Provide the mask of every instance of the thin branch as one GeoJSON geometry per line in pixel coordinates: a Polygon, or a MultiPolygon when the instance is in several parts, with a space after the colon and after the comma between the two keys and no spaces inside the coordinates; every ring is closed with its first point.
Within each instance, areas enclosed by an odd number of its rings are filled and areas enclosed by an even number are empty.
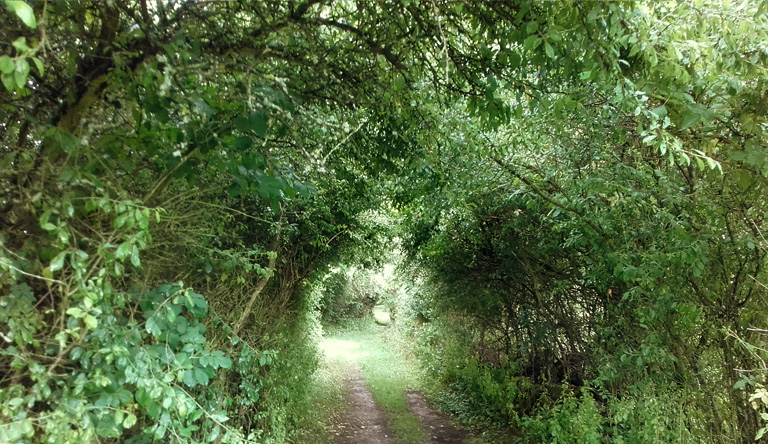
{"type": "Polygon", "coordinates": [[[0,264],[8,267],[13,270],[26,276],[34,278],[53,283],[64,284],[64,282],[59,280],[53,279],[48,278],[30,273],[24,271],[20,269],[5,261],[4,258],[0,258],[0,264]]]}
{"type": "MultiPolygon", "coordinates": [[[[254,304],[260,294],[274,273],[277,256],[277,252],[280,246],[280,232],[278,231],[275,235],[271,244],[270,249],[272,253],[268,264],[267,275],[261,278],[254,289],[248,302],[246,305],[242,314],[238,320],[234,325],[231,333],[233,336],[237,336],[251,312],[254,304]]],[[[281,214],[280,220],[282,220],[282,212],[281,214]]]]}
{"type": "Polygon", "coordinates": [[[256,217],[239,210],[229,207],[215,204],[201,201],[190,201],[193,203],[204,205],[221,209],[227,211],[233,212],[260,222],[271,224],[275,222],[269,220],[256,217]]]}
{"type": "Polygon", "coordinates": [[[585,223],[602,237],[603,237],[610,246],[616,249],[616,247],[613,241],[601,227],[586,218],[583,212],[577,209],[559,201],[541,190],[529,179],[516,171],[510,166],[502,162],[499,158],[493,157],[492,160],[499,166],[513,176],[525,183],[535,194],[559,208],[567,212],[577,215],[585,223]]]}
{"type": "Polygon", "coordinates": [[[367,123],[367,118],[354,130],[347,135],[338,143],[324,156],[322,160],[322,164],[324,165],[331,154],[344,144],[348,139],[356,133],[367,123]]]}
{"type": "Polygon", "coordinates": [[[357,27],[329,19],[319,18],[315,21],[326,26],[332,27],[349,32],[364,41],[372,51],[383,56],[391,65],[401,70],[404,70],[402,65],[391,51],[373,40],[367,36],[357,27]]]}

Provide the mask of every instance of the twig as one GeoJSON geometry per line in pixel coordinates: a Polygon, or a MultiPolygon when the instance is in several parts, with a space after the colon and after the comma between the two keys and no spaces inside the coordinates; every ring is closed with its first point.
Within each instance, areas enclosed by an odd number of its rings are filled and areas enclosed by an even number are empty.
{"type": "Polygon", "coordinates": [[[270,224],[276,223],[274,221],[270,221],[266,219],[259,218],[233,208],[215,204],[201,201],[191,201],[194,203],[205,205],[236,213],[249,218],[262,222],[270,224]]]}
{"type": "Polygon", "coordinates": [[[750,278],[756,282],[759,286],[763,287],[763,288],[768,290],[768,286],[767,286],[755,278],[754,276],[750,275],[749,276],[750,278]]]}
{"type": "Polygon", "coordinates": [[[361,129],[363,125],[367,123],[367,119],[364,119],[358,127],[347,135],[338,143],[323,157],[322,162],[323,166],[325,164],[329,156],[349,139],[353,135],[361,129]]]}
{"type": "Polygon", "coordinates": [[[12,265],[4,260],[4,258],[0,258],[0,264],[9,267],[9,268],[26,276],[46,281],[60,284],[64,284],[64,282],[59,280],[53,279],[48,278],[30,273],[24,271],[12,265]]]}
{"type": "Polygon", "coordinates": [[[448,49],[448,44],[447,39],[444,33],[442,25],[442,16],[434,0],[432,2],[435,15],[436,15],[438,28],[442,40],[443,46],[441,51],[445,58],[445,80],[448,81],[449,77],[449,65],[450,57],[448,49]]]}

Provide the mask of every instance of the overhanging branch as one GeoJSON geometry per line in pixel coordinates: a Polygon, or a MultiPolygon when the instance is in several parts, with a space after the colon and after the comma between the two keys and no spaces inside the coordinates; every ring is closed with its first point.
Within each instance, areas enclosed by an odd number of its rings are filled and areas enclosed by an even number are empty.
{"type": "Polygon", "coordinates": [[[496,157],[492,157],[493,161],[506,172],[518,179],[528,186],[535,194],[555,206],[569,213],[576,215],[586,224],[601,236],[612,248],[616,249],[614,242],[600,226],[586,218],[585,214],[580,210],[560,201],[546,193],[539,188],[527,177],[519,173],[513,168],[496,157]]]}

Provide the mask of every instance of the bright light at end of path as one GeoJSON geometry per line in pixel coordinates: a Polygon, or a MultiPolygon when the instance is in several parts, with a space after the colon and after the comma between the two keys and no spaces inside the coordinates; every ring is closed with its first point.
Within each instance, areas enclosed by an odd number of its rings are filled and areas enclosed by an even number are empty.
{"type": "Polygon", "coordinates": [[[342,358],[348,360],[355,360],[362,357],[369,356],[369,351],[360,351],[361,343],[356,341],[333,339],[322,339],[320,342],[319,347],[328,358],[342,358]]]}

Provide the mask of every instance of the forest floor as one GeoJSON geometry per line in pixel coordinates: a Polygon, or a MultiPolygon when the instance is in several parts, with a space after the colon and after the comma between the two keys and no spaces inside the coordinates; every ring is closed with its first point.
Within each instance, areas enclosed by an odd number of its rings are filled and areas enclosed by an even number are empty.
{"type": "Polygon", "coordinates": [[[425,444],[429,443],[466,444],[474,442],[468,432],[454,425],[448,417],[431,406],[421,391],[416,363],[414,358],[389,327],[381,327],[370,322],[351,329],[337,331],[326,335],[320,344],[324,354],[319,374],[324,399],[318,408],[327,409],[326,437],[322,440],[315,436],[315,442],[339,444],[425,444]]]}

